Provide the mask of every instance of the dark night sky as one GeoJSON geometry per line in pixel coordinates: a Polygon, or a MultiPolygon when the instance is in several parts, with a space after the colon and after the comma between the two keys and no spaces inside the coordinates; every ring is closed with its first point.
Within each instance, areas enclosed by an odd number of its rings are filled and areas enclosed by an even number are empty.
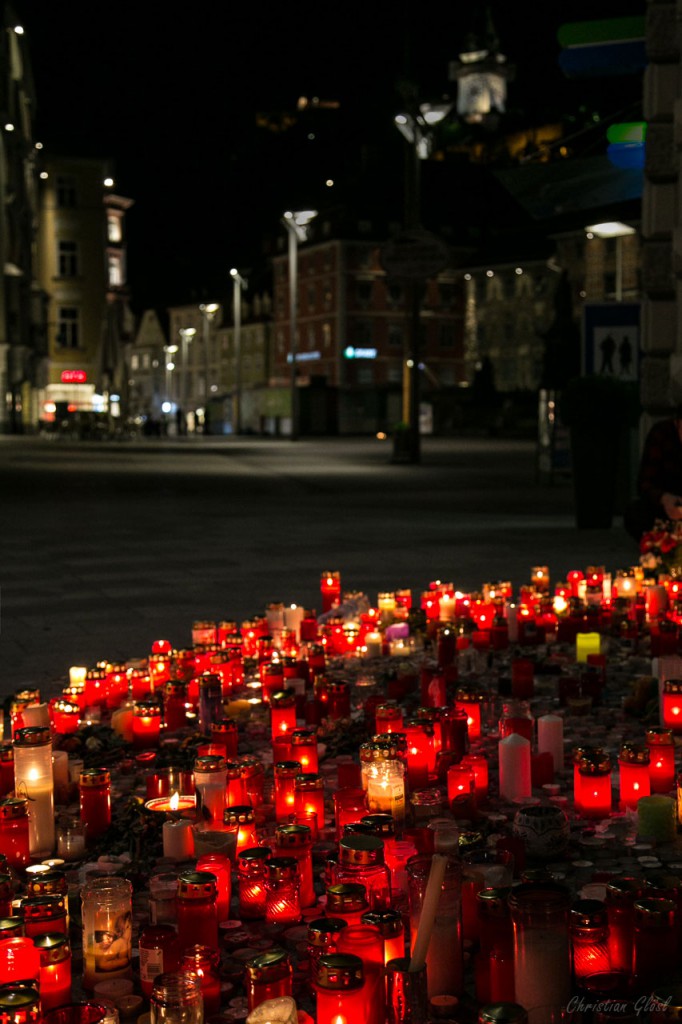
{"type": "MultiPolygon", "coordinates": [[[[204,297],[221,286],[231,265],[246,266],[257,257],[262,232],[277,232],[280,212],[300,202],[315,202],[327,174],[342,184],[363,139],[399,155],[400,140],[391,120],[401,105],[396,85],[407,66],[425,100],[456,89],[447,79],[447,65],[459,51],[472,6],[457,0],[427,4],[416,0],[349,0],[332,6],[300,0],[287,4],[196,0],[190,5],[160,5],[148,0],[121,0],[111,5],[71,0],[61,5],[46,0],[14,0],[15,9],[26,30],[37,90],[36,133],[48,150],[113,159],[117,191],[136,200],[129,217],[129,267],[134,309],[204,297]],[[314,143],[292,132],[278,139],[255,128],[255,111],[293,110],[299,94],[341,101],[341,111],[322,122],[314,143]]],[[[567,21],[644,13],[644,0],[548,0],[494,0],[492,7],[502,50],[517,69],[509,89],[508,108],[553,117],[585,103],[612,109],[632,92],[632,82],[622,79],[582,82],[566,81],[558,66],[557,27],[567,21]]]]}

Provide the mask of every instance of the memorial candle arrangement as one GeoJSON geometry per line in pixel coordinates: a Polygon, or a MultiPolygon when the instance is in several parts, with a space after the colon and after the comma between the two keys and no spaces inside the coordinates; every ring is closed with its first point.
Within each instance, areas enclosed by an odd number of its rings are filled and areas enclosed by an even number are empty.
{"type": "Polygon", "coordinates": [[[15,792],[28,800],[29,822],[29,849],[32,857],[48,856],[53,852],[55,844],[54,796],[54,784],[52,762],[52,741],[49,729],[28,727],[17,731],[14,742],[15,792]]]}

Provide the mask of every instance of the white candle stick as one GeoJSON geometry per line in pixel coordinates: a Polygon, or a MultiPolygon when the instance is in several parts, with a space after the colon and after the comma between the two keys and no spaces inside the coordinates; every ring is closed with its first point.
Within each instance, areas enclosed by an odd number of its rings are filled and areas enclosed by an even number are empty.
{"type": "Polygon", "coordinates": [[[529,741],[524,737],[516,733],[512,733],[498,743],[499,769],[499,787],[500,797],[509,801],[514,801],[526,799],[531,796],[531,746],[529,741]]]}
{"type": "Polygon", "coordinates": [[[188,819],[179,819],[165,822],[163,826],[163,856],[175,860],[184,860],[191,859],[194,855],[194,837],[192,829],[192,822],[188,819]]]}
{"type": "Polygon", "coordinates": [[[423,900],[416,937],[410,960],[409,972],[415,972],[420,970],[424,967],[432,932],[434,926],[448,859],[446,854],[433,853],[431,866],[423,900]]]}
{"type": "Polygon", "coordinates": [[[563,770],[564,764],[563,719],[556,715],[548,714],[539,717],[537,721],[538,735],[538,753],[550,752],[553,759],[555,772],[563,770]]]}

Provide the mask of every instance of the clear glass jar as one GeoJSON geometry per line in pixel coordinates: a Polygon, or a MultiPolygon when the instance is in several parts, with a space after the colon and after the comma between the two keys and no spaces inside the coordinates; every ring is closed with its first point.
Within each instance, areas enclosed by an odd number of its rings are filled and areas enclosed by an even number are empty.
{"type": "Polygon", "coordinates": [[[86,883],[81,891],[83,938],[83,960],[84,964],[83,987],[92,991],[96,983],[107,979],[131,976],[132,940],[132,884],[126,879],[114,876],[103,876],[86,883]]]}
{"type": "Polygon", "coordinates": [[[570,889],[559,884],[544,884],[522,883],[512,890],[508,898],[514,929],[515,983],[516,1000],[523,1006],[529,1008],[553,1005],[563,1005],[571,996],[571,970],[568,916],[571,903],[570,889]]]}
{"type": "MultiPolygon", "coordinates": [[[[463,977],[463,964],[461,922],[461,900],[462,872],[461,865],[453,858],[448,857],[434,924],[426,958],[428,992],[429,998],[443,994],[460,995],[462,991],[463,977]]],[[[413,952],[432,863],[431,854],[418,854],[408,860],[407,866],[411,948],[413,952]]]]}
{"type": "Polygon", "coordinates": [[[374,760],[367,766],[365,771],[367,808],[373,813],[389,813],[393,819],[396,831],[402,831],[405,824],[405,766],[401,760],[374,760]]]}
{"type": "Polygon", "coordinates": [[[150,1024],[203,1024],[204,1016],[203,1000],[199,979],[194,975],[184,972],[169,972],[157,976],[154,982],[150,999],[150,1024]]]}
{"type": "Polygon", "coordinates": [[[55,844],[54,791],[51,732],[49,728],[30,727],[17,730],[14,741],[14,771],[16,796],[28,798],[29,830],[29,847],[32,858],[39,859],[49,856],[53,852],[55,844]]]}
{"type": "Polygon", "coordinates": [[[220,954],[218,950],[205,946],[196,944],[185,948],[182,953],[180,964],[180,971],[194,974],[199,980],[204,1006],[204,1012],[207,1017],[217,1013],[220,1009],[221,999],[220,954]]]}
{"type": "Polygon", "coordinates": [[[377,837],[368,835],[344,835],[339,842],[339,864],[334,870],[334,881],[338,883],[358,883],[364,885],[370,905],[368,909],[377,910],[385,909],[391,906],[391,887],[390,872],[384,861],[384,845],[382,840],[377,837]]]}

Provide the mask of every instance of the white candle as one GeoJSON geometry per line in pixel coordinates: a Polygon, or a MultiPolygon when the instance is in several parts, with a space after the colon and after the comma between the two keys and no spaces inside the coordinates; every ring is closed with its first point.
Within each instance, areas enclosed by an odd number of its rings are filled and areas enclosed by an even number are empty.
{"type": "Polygon", "coordinates": [[[447,855],[434,853],[432,857],[431,866],[422,904],[416,935],[412,951],[409,970],[413,972],[420,970],[425,964],[435,922],[447,865],[447,855]]]}
{"type": "Polygon", "coordinates": [[[515,997],[522,1006],[531,1008],[563,1005],[570,998],[570,949],[568,933],[549,927],[529,929],[524,937],[522,951],[517,954],[515,962],[515,997]]]}
{"type": "Polygon", "coordinates": [[[32,856],[46,856],[53,852],[55,844],[54,797],[53,780],[51,779],[24,780],[21,787],[21,795],[27,795],[29,799],[29,848],[32,856]]]}
{"type": "Polygon", "coordinates": [[[364,642],[365,646],[365,656],[369,658],[374,657],[379,657],[382,652],[382,635],[378,632],[368,632],[365,636],[364,642]]]}
{"type": "Polygon", "coordinates": [[[81,666],[71,666],[69,669],[69,681],[71,686],[83,684],[85,681],[87,673],[87,667],[81,666]]]}
{"type": "Polygon", "coordinates": [[[531,744],[525,737],[513,732],[498,743],[499,771],[499,787],[500,797],[509,801],[514,801],[526,799],[531,796],[531,744]]]}
{"type": "Polygon", "coordinates": [[[454,595],[444,594],[440,597],[439,604],[439,613],[441,621],[453,621],[455,617],[456,602],[455,601],[454,595]]]}
{"type": "Polygon", "coordinates": [[[271,633],[281,631],[285,624],[285,613],[284,606],[279,603],[271,603],[266,609],[266,618],[269,629],[271,633]]]}
{"type": "Polygon", "coordinates": [[[124,741],[128,742],[132,742],[133,736],[133,728],[134,706],[131,704],[125,704],[112,712],[111,721],[111,725],[114,732],[121,736],[124,741]]]}
{"type": "Polygon", "coordinates": [[[191,821],[187,819],[166,821],[163,826],[163,851],[164,857],[179,861],[193,858],[195,853],[194,846],[194,838],[191,821]]]}
{"type": "Polygon", "coordinates": [[[38,703],[36,704],[31,704],[22,711],[22,716],[25,727],[33,727],[50,728],[49,708],[47,703],[38,703]]]}
{"type": "Polygon", "coordinates": [[[300,640],[300,626],[304,616],[304,609],[296,604],[284,608],[283,617],[284,615],[284,627],[294,631],[297,640],[300,640]]]}
{"type": "Polygon", "coordinates": [[[538,753],[550,752],[553,759],[555,773],[564,769],[564,763],[563,720],[560,716],[549,714],[537,718],[538,740],[538,753]]]}
{"type": "Polygon", "coordinates": [[[61,750],[57,750],[52,753],[53,780],[55,787],[67,787],[69,783],[69,765],[68,752],[61,750]]]}

